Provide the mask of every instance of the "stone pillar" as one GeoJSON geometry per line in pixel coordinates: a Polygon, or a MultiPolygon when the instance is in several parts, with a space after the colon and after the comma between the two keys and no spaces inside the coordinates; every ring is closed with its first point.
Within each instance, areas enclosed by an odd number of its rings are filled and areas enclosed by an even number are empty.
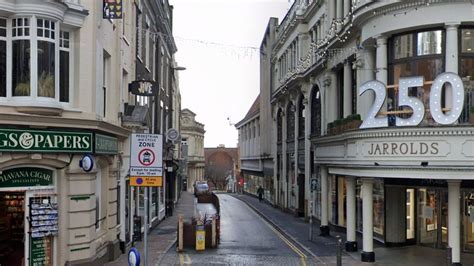
{"type": "MultiPolygon", "coordinates": [[[[299,166],[299,160],[298,156],[299,152],[298,146],[299,140],[299,114],[300,102],[298,98],[298,96],[295,100],[295,104],[293,105],[295,108],[294,117],[295,121],[294,134],[294,175],[294,183],[291,183],[292,194],[291,192],[290,195],[295,195],[294,197],[292,196],[291,197],[292,199],[291,204],[297,214],[299,207],[299,186],[298,182],[299,170],[298,164],[299,166]]],[[[299,96],[302,97],[304,96],[299,96]]]]}
{"type": "Polygon", "coordinates": [[[376,78],[377,80],[383,82],[381,83],[387,84],[388,73],[387,70],[388,61],[387,46],[387,39],[385,36],[379,35],[376,38],[376,78]]]}
{"type": "Polygon", "coordinates": [[[278,132],[277,117],[278,109],[276,106],[276,111],[273,112],[273,118],[272,125],[273,129],[272,131],[273,137],[271,138],[273,149],[272,148],[273,154],[273,163],[274,161],[273,167],[274,171],[273,172],[273,188],[274,190],[273,203],[276,207],[277,206],[279,201],[279,186],[277,176],[279,170],[278,167],[277,156],[278,152],[277,145],[277,136],[278,132]]]}
{"type": "MultiPolygon", "coordinates": [[[[459,23],[446,23],[446,58],[445,56],[446,64],[445,71],[448,72],[458,73],[458,29],[459,23]]],[[[452,89],[450,85],[446,85],[445,96],[446,108],[452,108],[452,89]]]]}
{"type": "Polygon", "coordinates": [[[328,17],[328,22],[330,26],[331,24],[336,17],[336,0],[331,0],[329,1],[328,2],[328,13],[327,11],[328,17]]]}
{"type": "Polygon", "coordinates": [[[337,1],[336,4],[336,15],[337,19],[339,19],[343,18],[343,13],[344,11],[343,6],[344,0],[335,0],[337,1]]]}
{"type": "Polygon", "coordinates": [[[460,180],[448,180],[448,244],[452,249],[452,265],[461,265],[461,219],[460,212],[461,214],[460,197],[460,180]]]}
{"type": "Polygon", "coordinates": [[[345,177],[346,187],[346,200],[347,220],[347,224],[346,231],[347,239],[345,245],[346,251],[350,252],[354,252],[358,249],[357,245],[356,236],[356,177],[347,176],[345,177]]]}
{"type": "Polygon", "coordinates": [[[288,169],[287,160],[288,155],[287,152],[287,142],[286,144],[287,138],[287,113],[286,115],[287,110],[285,110],[282,114],[282,172],[280,176],[281,180],[281,184],[284,190],[283,205],[282,207],[287,208],[288,208],[288,191],[287,172],[287,167],[288,169]]]}
{"type": "Polygon", "coordinates": [[[374,182],[372,178],[362,178],[362,194],[363,208],[362,206],[363,212],[363,250],[361,254],[361,260],[364,262],[375,262],[375,255],[373,249],[373,182],[374,182]]]}
{"type": "Polygon", "coordinates": [[[350,9],[351,5],[350,7],[351,0],[344,0],[343,16],[347,16],[351,10],[350,9]]]}
{"type": "MultiPolygon", "coordinates": [[[[373,49],[366,49],[360,52],[357,59],[355,63],[358,69],[357,73],[358,77],[357,81],[358,81],[357,87],[359,88],[363,83],[375,79],[374,72],[373,70],[375,66],[375,62],[374,53],[373,49]]],[[[361,96],[357,96],[357,113],[361,115],[362,120],[366,119],[367,114],[374,101],[374,92],[366,92],[361,96]]]]}
{"type": "Polygon", "coordinates": [[[344,101],[343,116],[344,118],[351,114],[352,114],[352,80],[351,76],[352,70],[351,64],[347,60],[344,65],[344,89],[343,87],[344,93],[343,91],[344,101]]]}
{"type": "Polygon", "coordinates": [[[321,183],[321,218],[320,235],[323,236],[328,236],[329,234],[328,217],[328,204],[329,206],[328,197],[328,171],[326,166],[320,166],[321,175],[320,185],[321,183]]]}
{"type": "MultiPolygon", "coordinates": [[[[310,139],[311,131],[311,114],[310,105],[308,104],[311,93],[308,93],[302,103],[305,105],[304,115],[305,113],[305,135],[304,133],[305,139],[304,138],[305,146],[305,182],[306,186],[305,193],[305,198],[308,200],[307,209],[308,214],[310,214],[310,203],[313,199],[311,196],[311,187],[310,182],[311,178],[311,164],[313,163],[313,159],[310,157],[311,153],[311,143],[310,139]]],[[[314,205],[314,201],[312,204],[314,205]]]]}

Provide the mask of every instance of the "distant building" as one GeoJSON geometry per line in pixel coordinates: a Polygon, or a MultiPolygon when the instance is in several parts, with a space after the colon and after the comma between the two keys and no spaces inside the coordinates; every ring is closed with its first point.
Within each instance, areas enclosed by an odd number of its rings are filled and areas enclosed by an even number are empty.
{"type": "Polygon", "coordinates": [[[205,167],[204,158],[204,133],[205,135],[204,125],[196,121],[195,118],[196,114],[188,109],[182,109],[180,118],[181,122],[182,150],[182,156],[187,162],[187,170],[185,174],[187,177],[187,190],[192,191],[194,182],[200,180],[204,180],[204,165],[205,167]]]}
{"type": "Polygon", "coordinates": [[[239,176],[239,153],[237,148],[227,148],[223,145],[220,145],[216,148],[204,148],[205,158],[205,178],[210,186],[215,190],[227,190],[227,185],[228,181],[237,180],[239,176]]]}

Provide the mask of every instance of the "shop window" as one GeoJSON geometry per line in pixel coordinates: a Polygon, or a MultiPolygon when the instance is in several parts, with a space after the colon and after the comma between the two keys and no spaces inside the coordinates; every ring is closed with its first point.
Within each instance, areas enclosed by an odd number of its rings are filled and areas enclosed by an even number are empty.
{"type": "Polygon", "coordinates": [[[384,233],[385,217],[384,190],[384,186],[383,179],[379,178],[375,179],[374,178],[373,191],[373,230],[376,236],[378,235],[383,238],[384,233]]]}
{"type": "Polygon", "coordinates": [[[460,29],[461,40],[460,42],[461,44],[459,66],[459,70],[458,72],[462,80],[464,85],[465,95],[465,99],[464,108],[459,120],[460,123],[474,123],[474,29],[460,29]]]}
{"type": "Polygon", "coordinates": [[[4,19],[0,19],[0,97],[22,97],[23,100],[32,100],[36,97],[53,100],[60,102],[69,102],[69,98],[71,86],[70,69],[72,64],[70,55],[72,46],[70,44],[69,33],[62,32],[59,35],[59,26],[57,22],[41,18],[31,17],[22,17],[24,18],[4,19]],[[7,73],[11,73],[11,82],[7,82],[6,78],[7,73]],[[6,64],[8,58],[11,58],[11,66],[6,64]],[[5,49],[11,44],[11,50],[5,49]],[[7,37],[7,32],[11,33],[7,37]]]}
{"type": "MultiPolygon", "coordinates": [[[[443,40],[443,32],[440,30],[435,30],[401,35],[393,37],[389,43],[390,47],[389,70],[389,84],[399,84],[399,79],[404,77],[417,76],[423,76],[425,81],[433,81],[436,77],[444,71],[444,54],[442,46],[443,40]]],[[[412,114],[410,108],[405,106],[399,106],[398,101],[398,87],[391,87],[388,88],[387,110],[396,113],[389,115],[389,126],[395,125],[395,116],[403,118],[409,118],[412,114]]],[[[409,88],[408,92],[409,96],[419,98],[423,103],[426,111],[422,125],[426,125],[435,124],[429,111],[429,98],[431,86],[429,83],[421,87],[417,87],[409,88]]],[[[441,106],[445,108],[444,98],[441,106]]]]}
{"type": "Polygon", "coordinates": [[[311,98],[311,135],[316,136],[320,136],[321,134],[321,97],[320,92],[318,87],[314,87],[311,98]]]}
{"type": "Polygon", "coordinates": [[[432,31],[422,32],[417,33],[417,55],[419,56],[437,54],[441,54],[442,52],[442,33],[441,29],[436,31],[432,31]]]}
{"type": "Polygon", "coordinates": [[[294,142],[295,132],[295,107],[291,101],[287,109],[287,131],[286,133],[287,141],[294,142]]]}

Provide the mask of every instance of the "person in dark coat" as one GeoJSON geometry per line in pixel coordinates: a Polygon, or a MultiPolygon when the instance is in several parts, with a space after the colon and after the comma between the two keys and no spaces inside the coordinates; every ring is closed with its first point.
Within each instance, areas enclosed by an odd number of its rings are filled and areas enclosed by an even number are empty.
{"type": "Polygon", "coordinates": [[[259,188],[258,187],[257,192],[259,199],[260,203],[263,199],[264,190],[260,185],[259,188]]]}

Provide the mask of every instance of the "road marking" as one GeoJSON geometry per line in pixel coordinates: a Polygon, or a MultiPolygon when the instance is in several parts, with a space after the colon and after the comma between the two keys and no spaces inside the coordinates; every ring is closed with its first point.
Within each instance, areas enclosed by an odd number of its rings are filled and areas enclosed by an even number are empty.
{"type": "Polygon", "coordinates": [[[179,253],[180,266],[183,266],[184,264],[184,258],[182,254],[183,253],[179,253]]]}
{"type": "Polygon", "coordinates": [[[293,250],[296,254],[300,256],[302,265],[305,266],[306,266],[306,260],[307,256],[298,248],[292,243],[284,236],[269,223],[265,220],[254,210],[249,206],[247,204],[243,204],[253,212],[255,213],[258,218],[272,230],[275,234],[293,250]]]}
{"type": "Polygon", "coordinates": [[[187,254],[185,254],[186,259],[186,263],[190,265],[192,264],[192,261],[189,255],[187,254]]]}

